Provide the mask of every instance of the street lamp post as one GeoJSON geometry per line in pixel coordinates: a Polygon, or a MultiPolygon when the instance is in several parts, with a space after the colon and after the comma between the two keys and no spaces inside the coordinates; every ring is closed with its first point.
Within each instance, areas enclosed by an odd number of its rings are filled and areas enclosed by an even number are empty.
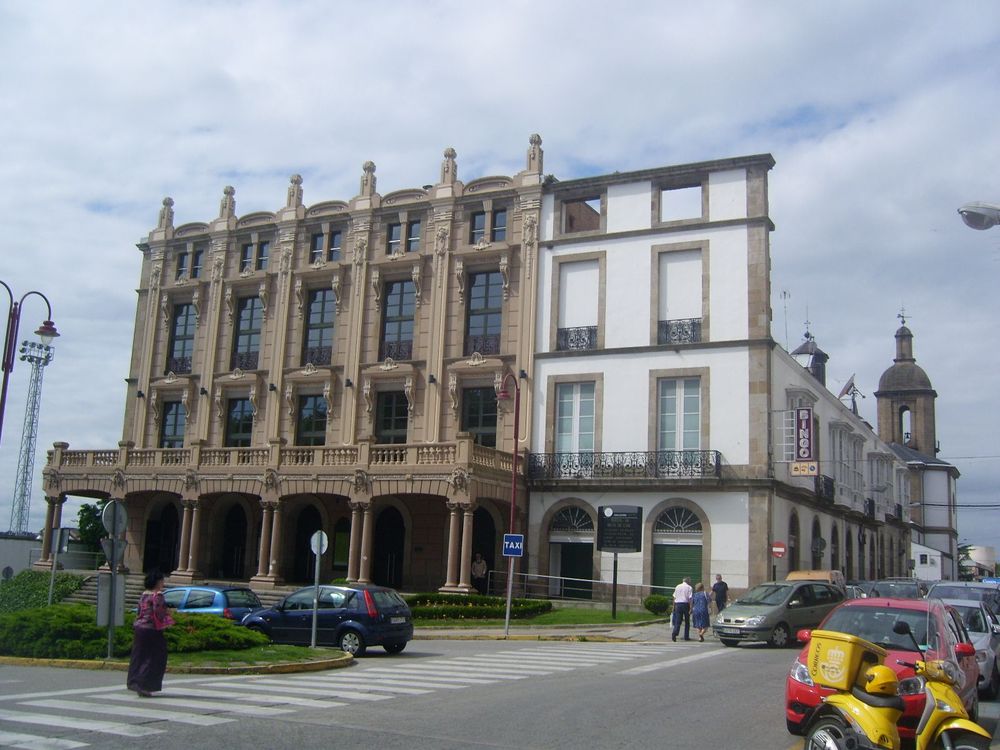
{"type": "Polygon", "coordinates": [[[965,224],[971,228],[978,230],[985,230],[1000,224],[1000,206],[992,204],[980,202],[974,202],[963,205],[957,210],[965,224]]]}
{"type": "MultiPolygon", "coordinates": [[[[508,378],[513,382],[515,390],[514,403],[514,429],[512,459],[509,533],[515,534],[516,508],[517,471],[519,452],[519,421],[521,388],[519,378],[527,378],[525,370],[520,370],[518,377],[507,371],[501,381],[501,388],[497,395],[498,399],[508,399],[510,395],[506,388],[508,378]]],[[[504,636],[508,637],[512,598],[514,567],[514,556],[509,556],[507,585],[504,636]]]]}
{"type": "Polygon", "coordinates": [[[47,317],[35,332],[41,339],[44,345],[50,345],[53,339],[59,335],[52,320],[51,306],[46,296],[40,292],[32,290],[23,295],[19,301],[15,301],[13,292],[5,282],[0,281],[0,285],[6,290],[9,298],[9,305],[2,361],[2,386],[0,386],[0,437],[2,437],[3,420],[10,373],[13,367],[21,310],[26,297],[33,295],[40,297],[46,304],[48,313],[47,317]]]}

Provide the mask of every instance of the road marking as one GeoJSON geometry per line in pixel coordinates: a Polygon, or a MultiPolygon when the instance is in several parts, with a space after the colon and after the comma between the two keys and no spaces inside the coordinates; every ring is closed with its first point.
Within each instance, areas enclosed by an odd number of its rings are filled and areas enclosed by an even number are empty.
{"type": "MultiPolygon", "coordinates": [[[[306,680],[300,681],[296,680],[293,684],[307,686],[324,691],[324,696],[329,696],[351,700],[368,701],[386,700],[392,696],[372,694],[373,690],[405,694],[420,695],[432,692],[427,690],[383,687],[385,688],[370,688],[362,690],[354,689],[353,685],[340,685],[330,682],[314,680],[306,680]],[[338,687],[347,688],[346,690],[337,690],[338,687]]],[[[261,679],[247,685],[256,685],[273,686],[279,689],[289,689],[291,683],[272,679],[261,679]]]]}
{"type": "Polygon", "coordinates": [[[698,661],[709,658],[729,653],[728,651],[716,650],[712,650],[668,661],[637,667],[623,671],[619,673],[623,675],[640,674],[698,661]]]}
{"type": "Polygon", "coordinates": [[[73,740],[41,737],[34,735],[12,732],[0,731],[0,747],[9,748],[16,748],[20,750],[71,750],[88,746],[87,743],[78,742],[73,740]]]}
{"type": "MultiPolygon", "coordinates": [[[[340,702],[319,700],[312,698],[308,698],[289,696],[278,696],[234,695],[229,691],[233,689],[231,684],[218,685],[219,688],[226,688],[217,690],[190,688],[186,687],[183,690],[183,696],[190,696],[210,698],[228,698],[244,702],[269,703],[284,705],[292,705],[308,708],[333,708],[340,707],[346,704],[340,702]]],[[[249,685],[244,684],[238,689],[242,690],[249,685]]],[[[211,682],[204,687],[212,687],[211,682]]]]}
{"type": "Polygon", "coordinates": [[[484,674],[531,676],[545,676],[551,674],[551,671],[542,669],[529,669],[521,668],[511,665],[506,662],[495,662],[486,659],[469,657],[456,660],[449,663],[464,666],[468,666],[481,670],[485,667],[489,667],[489,671],[484,674]]]}
{"type": "Polygon", "coordinates": [[[488,685],[493,683],[497,680],[485,679],[462,675],[443,670],[437,670],[416,667],[400,669],[378,668],[365,670],[364,675],[381,675],[388,678],[413,676],[419,679],[427,679],[437,682],[461,682],[465,684],[471,684],[488,685]]]}
{"type": "Polygon", "coordinates": [[[159,705],[212,710],[240,714],[250,714],[256,716],[276,716],[291,713],[292,709],[285,709],[256,706],[246,706],[227,702],[195,699],[189,700],[180,697],[175,698],[164,695],[149,699],[142,698],[138,696],[122,695],[108,695],[109,699],[130,703],[145,702],[151,700],[159,705]]]}
{"type": "Polygon", "coordinates": [[[25,702],[21,704],[34,707],[60,709],[109,715],[119,715],[158,720],[171,721],[202,726],[211,726],[234,721],[236,719],[207,715],[195,714],[129,706],[122,706],[54,699],[25,702]]]}
{"type": "Polygon", "coordinates": [[[163,730],[115,722],[100,721],[68,717],[55,716],[50,714],[38,714],[19,711],[0,710],[0,719],[23,723],[38,724],[48,727],[57,727],[70,729],[91,731],[130,737],[139,737],[162,733],[163,730]]]}

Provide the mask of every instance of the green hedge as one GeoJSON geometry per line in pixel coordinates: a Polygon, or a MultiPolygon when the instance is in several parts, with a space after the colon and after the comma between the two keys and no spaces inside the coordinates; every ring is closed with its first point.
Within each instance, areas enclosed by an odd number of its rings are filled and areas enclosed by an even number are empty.
{"type": "MultiPolygon", "coordinates": [[[[99,659],[107,656],[107,628],[96,625],[96,607],[85,604],[62,604],[0,615],[0,655],[41,658],[99,659]]],[[[269,644],[269,638],[218,616],[174,613],[176,624],[165,631],[168,652],[184,652],[223,649],[242,649],[269,644]]],[[[125,613],[125,625],[114,629],[113,651],[114,656],[127,656],[131,650],[134,613],[125,613]]]]}
{"type": "MultiPolygon", "coordinates": [[[[0,613],[8,613],[47,605],[51,574],[47,572],[27,570],[23,570],[11,579],[0,584],[0,613]]],[[[53,603],[58,602],[81,587],[85,578],[77,575],[56,572],[53,590],[53,603]]]]}
{"type": "MultiPolygon", "coordinates": [[[[421,593],[405,597],[415,619],[493,619],[506,617],[506,599],[495,596],[429,593],[421,593]]],[[[513,599],[511,606],[511,618],[529,618],[552,610],[551,602],[543,600],[513,599]]]]}

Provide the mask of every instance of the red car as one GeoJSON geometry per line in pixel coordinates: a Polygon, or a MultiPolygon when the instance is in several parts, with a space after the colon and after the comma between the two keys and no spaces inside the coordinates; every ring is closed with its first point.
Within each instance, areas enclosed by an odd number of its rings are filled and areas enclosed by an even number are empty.
{"type": "MultiPolygon", "coordinates": [[[[971,718],[975,721],[978,715],[978,670],[974,647],[960,617],[949,607],[939,601],[883,598],[848,599],[831,612],[819,627],[823,629],[851,634],[882,646],[887,652],[884,663],[897,672],[905,709],[897,723],[901,739],[912,739],[924,706],[925,698],[920,678],[915,677],[913,670],[898,664],[898,659],[914,661],[914,646],[910,638],[893,633],[893,624],[901,618],[908,622],[921,648],[922,658],[949,659],[957,665],[963,684],[955,686],[971,718]]],[[[803,735],[813,711],[821,702],[821,698],[836,691],[814,686],[806,666],[809,630],[798,633],[799,640],[807,644],[798,655],[786,680],[786,722],[789,733],[803,735]]]]}

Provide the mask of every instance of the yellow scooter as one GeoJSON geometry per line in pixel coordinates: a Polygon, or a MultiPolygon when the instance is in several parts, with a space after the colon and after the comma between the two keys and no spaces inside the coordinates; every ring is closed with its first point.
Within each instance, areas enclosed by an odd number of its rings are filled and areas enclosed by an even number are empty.
{"type": "MultiPolygon", "coordinates": [[[[812,717],[806,733],[804,750],[864,750],[880,748],[899,750],[900,740],[896,724],[903,710],[903,703],[898,694],[898,679],[894,671],[883,663],[886,653],[881,647],[852,635],[815,629],[811,636],[808,657],[808,668],[813,682],[839,691],[827,697],[812,717]]],[[[988,750],[991,738],[989,733],[969,718],[960,698],[952,686],[958,679],[953,664],[942,660],[899,662],[914,669],[926,695],[925,708],[916,729],[916,750],[988,750]]],[[[907,622],[899,621],[893,626],[894,633],[911,637],[918,654],[920,649],[907,622]]]]}

